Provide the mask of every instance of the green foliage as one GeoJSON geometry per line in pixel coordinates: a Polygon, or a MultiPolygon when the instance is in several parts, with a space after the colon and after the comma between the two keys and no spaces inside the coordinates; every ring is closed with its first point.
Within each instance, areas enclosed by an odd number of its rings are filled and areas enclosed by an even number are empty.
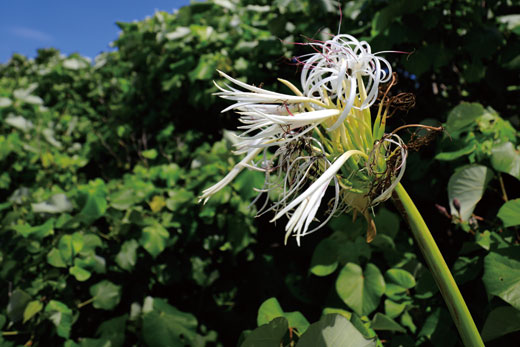
{"type": "Polygon", "coordinates": [[[148,346],[170,346],[192,344],[196,337],[197,320],[193,315],[179,311],[174,307],[170,305],[162,299],[146,297],[143,307],[143,337],[148,346]]]}
{"type": "MultiPolygon", "coordinates": [[[[192,4],[173,14],[159,12],[142,22],[118,23],[122,34],[114,41],[115,51],[99,55],[94,62],[75,54],[65,57],[52,49],[40,50],[34,61],[16,54],[0,68],[0,288],[0,345],[84,346],[170,345],[217,346],[236,345],[240,332],[260,325],[242,340],[241,346],[278,345],[314,346],[331,341],[346,341],[343,345],[381,345],[384,339],[389,346],[457,345],[456,332],[436,286],[397,211],[389,204],[374,211],[377,235],[371,244],[365,242],[366,222],[345,214],[330,221],[329,228],[304,238],[302,247],[282,246],[283,227],[267,225],[270,215],[254,220],[255,208],[249,201],[263,184],[262,174],[245,172],[202,207],[197,202],[200,192],[224,176],[239,159],[231,155],[232,137],[225,130],[237,125],[231,113],[219,114],[226,104],[213,95],[217,69],[269,90],[283,90],[276,78],[297,79],[290,59],[309,52],[294,44],[310,38],[325,39],[338,30],[339,12],[334,1],[218,1],[192,4]]],[[[342,31],[367,39],[374,49],[413,52],[388,56],[400,78],[399,90],[416,93],[416,108],[389,119],[389,129],[407,123],[444,123],[445,135],[419,153],[409,153],[405,184],[426,219],[460,286],[479,328],[490,345],[518,344],[519,276],[518,242],[520,175],[518,85],[520,30],[507,1],[488,1],[476,7],[471,1],[413,1],[342,1],[342,31]]]]}
{"type": "Polygon", "coordinates": [[[306,332],[298,338],[290,333],[288,334],[289,327],[286,319],[282,317],[275,318],[270,323],[261,325],[247,335],[240,347],[263,347],[286,346],[292,346],[296,340],[295,347],[306,347],[317,346],[332,347],[336,346],[355,347],[367,347],[376,346],[376,341],[372,339],[367,339],[356,329],[352,323],[341,315],[337,314],[329,314],[323,316],[318,322],[311,324],[306,332]]]}
{"type": "Polygon", "coordinates": [[[520,199],[515,199],[506,202],[500,209],[497,215],[502,221],[505,227],[508,227],[520,225],[520,199]]]}
{"type": "Polygon", "coordinates": [[[264,301],[258,310],[258,315],[257,322],[258,326],[266,324],[270,322],[274,319],[279,317],[283,317],[287,319],[288,327],[294,330],[295,328],[299,335],[303,333],[308,329],[309,323],[305,317],[299,312],[284,312],[276,298],[270,298],[264,301]]]}

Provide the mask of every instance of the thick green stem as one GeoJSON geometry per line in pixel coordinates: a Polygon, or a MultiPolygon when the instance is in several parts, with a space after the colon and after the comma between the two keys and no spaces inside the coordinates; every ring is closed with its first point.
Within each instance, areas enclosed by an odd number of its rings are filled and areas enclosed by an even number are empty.
{"type": "Polygon", "coordinates": [[[411,199],[401,184],[398,184],[395,191],[400,201],[400,206],[404,211],[406,215],[414,237],[420,249],[447,305],[452,317],[459,332],[465,347],[484,346],[483,342],[470,313],[451,273],[443,257],[421,215],[411,199]]]}

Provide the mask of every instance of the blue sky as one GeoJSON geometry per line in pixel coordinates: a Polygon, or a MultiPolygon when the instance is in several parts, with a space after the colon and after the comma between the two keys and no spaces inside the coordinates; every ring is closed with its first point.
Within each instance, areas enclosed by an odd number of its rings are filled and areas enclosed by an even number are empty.
{"type": "Polygon", "coordinates": [[[115,23],[117,21],[129,22],[135,19],[140,20],[154,13],[156,9],[171,12],[176,9],[189,4],[189,0],[81,0],[0,0],[0,63],[6,63],[13,53],[19,53],[29,57],[35,57],[37,48],[54,47],[66,54],[77,52],[84,56],[94,58],[99,52],[110,50],[109,43],[117,38],[119,30],[115,23]]]}

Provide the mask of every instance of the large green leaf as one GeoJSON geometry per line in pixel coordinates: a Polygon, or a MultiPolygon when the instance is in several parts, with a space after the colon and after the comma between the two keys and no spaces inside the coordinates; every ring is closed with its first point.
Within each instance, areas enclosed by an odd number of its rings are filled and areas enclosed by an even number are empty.
{"type": "Polygon", "coordinates": [[[287,319],[290,328],[296,328],[300,334],[306,331],[309,325],[309,323],[305,317],[299,311],[291,312],[284,312],[276,298],[270,298],[263,302],[258,311],[257,320],[258,327],[259,326],[266,324],[270,322],[274,319],[279,317],[283,317],[287,319]]]}
{"type": "Polygon", "coordinates": [[[484,260],[484,274],[482,279],[487,290],[488,294],[498,296],[520,311],[520,254],[517,246],[496,250],[488,254],[484,260]]]}
{"type": "Polygon", "coordinates": [[[47,262],[51,265],[55,267],[62,268],[66,268],[67,266],[59,250],[55,248],[52,248],[46,257],[47,257],[47,262]]]}
{"type": "Polygon", "coordinates": [[[137,259],[136,251],[139,246],[136,240],[132,239],[131,240],[125,241],[121,247],[121,249],[117,255],[115,260],[118,265],[123,269],[128,271],[132,270],[136,263],[136,257],[137,259]]]}
{"type": "Polygon", "coordinates": [[[497,215],[503,222],[505,227],[510,227],[520,225],[520,199],[515,199],[507,202],[500,208],[497,215]]]}
{"type": "Polygon", "coordinates": [[[183,312],[170,305],[163,299],[147,297],[143,306],[142,331],[144,340],[148,346],[155,346],[159,347],[192,345],[190,344],[196,337],[197,319],[191,314],[183,312]]]}
{"type": "Polygon", "coordinates": [[[405,329],[395,321],[391,318],[383,314],[378,312],[379,313],[376,313],[370,325],[372,329],[377,330],[390,331],[394,331],[404,333],[406,332],[406,329],[405,329]]]}
{"type": "Polygon", "coordinates": [[[69,337],[71,329],[73,322],[73,317],[72,310],[63,303],[59,301],[54,300],[50,300],[46,306],[44,312],[49,315],[49,320],[51,320],[56,327],[58,335],[65,338],[69,337]]]}
{"type": "Polygon", "coordinates": [[[10,320],[14,322],[18,322],[23,318],[26,307],[31,299],[30,295],[24,291],[18,288],[17,288],[10,294],[7,309],[7,314],[10,320]]]}
{"type": "Polygon", "coordinates": [[[407,291],[415,286],[416,282],[414,277],[407,271],[403,269],[394,268],[389,270],[385,274],[385,281],[386,285],[385,289],[385,293],[390,299],[398,301],[407,298],[407,291]]]}
{"type": "Polygon", "coordinates": [[[387,282],[392,282],[406,289],[410,289],[414,287],[416,283],[414,278],[412,274],[407,271],[403,269],[394,268],[388,270],[385,274],[385,278],[387,282]]]}
{"type": "Polygon", "coordinates": [[[142,197],[137,194],[133,188],[122,187],[122,189],[114,192],[109,195],[110,206],[116,209],[121,210],[128,210],[132,206],[142,200],[142,197]]]}
{"type": "Polygon", "coordinates": [[[448,115],[446,126],[446,130],[450,136],[454,138],[458,138],[459,134],[464,131],[469,127],[473,126],[476,119],[480,117],[484,114],[485,110],[481,104],[475,103],[461,103],[452,110],[448,115]]]}
{"type": "Polygon", "coordinates": [[[121,286],[115,284],[107,280],[102,280],[102,281],[90,287],[90,293],[93,298],[93,307],[108,310],[112,310],[119,303],[121,296],[121,286]]]}
{"type": "Polygon", "coordinates": [[[511,142],[505,142],[492,148],[491,163],[495,170],[509,174],[520,180],[520,155],[511,142]]]}
{"type": "Polygon", "coordinates": [[[338,257],[337,242],[329,238],[325,238],[316,247],[314,251],[313,255],[311,259],[310,272],[317,276],[326,276],[334,272],[338,266],[338,257]]]}
{"type": "Polygon", "coordinates": [[[89,224],[93,222],[97,219],[104,215],[108,205],[106,198],[106,189],[105,185],[103,181],[99,179],[90,182],[90,184],[82,189],[81,192],[80,199],[82,203],[82,207],[80,212],[78,216],[86,223],[89,224]]]}
{"type": "Polygon", "coordinates": [[[353,263],[349,263],[344,266],[339,275],[336,282],[336,290],[341,299],[359,315],[367,315],[377,308],[381,297],[385,291],[385,281],[379,269],[373,264],[369,263],[366,267],[364,273],[359,265],[353,263]]]}
{"type": "Polygon", "coordinates": [[[384,302],[386,316],[393,319],[394,318],[398,317],[405,309],[407,305],[407,302],[400,302],[400,303],[393,301],[387,298],[384,302]]]}
{"type": "Polygon", "coordinates": [[[489,341],[504,335],[520,330],[520,311],[512,307],[508,306],[500,306],[491,311],[486,320],[481,334],[484,341],[489,341]]]}
{"type": "Polygon", "coordinates": [[[272,320],[269,324],[265,324],[257,328],[249,334],[241,345],[241,347],[277,347],[281,345],[282,339],[288,330],[288,324],[287,320],[283,317],[279,317],[272,320]]]}
{"type": "MultiPolygon", "coordinates": [[[[75,277],[77,281],[83,282],[87,280],[91,277],[91,272],[86,269],[83,267],[76,265],[73,266],[69,268],[69,273],[75,277]]],[[[75,261],[76,262],[77,258],[75,261]]]]}
{"type": "Polygon", "coordinates": [[[124,344],[125,336],[125,332],[126,322],[128,318],[127,314],[121,316],[104,321],[98,328],[96,332],[96,335],[100,336],[100,339],[110,341],[110,347],[122,347],[124,344]]]}
{"type": "Polygon", "coordinates": [[[449,152],[442,152],[436,155],[435,159],[443,161],[450,161],[454,160],[471,153],[477,148],[476,144],[472,143],[462,148],[455,151],[449,152]]]}
{"type": "Polygon", "coordinates": [[[83,247],[83,235],[79,233],[75,233],[71,235],[63,235],[60,239],[58,246],[59,251],[62,259],[66,264],[71,265],[74,258],[81,250],[83,247]]]}
{"type": "Polygon", "coordinates": [[[33,317],[43,309],[43,305],[41,301],[39,300],[36,300],[29,302],[25,308],[23,315],[23,323],[27,322],[29,320],[33,317]]]}
{"type": "Polygon", "coordinates": [[[166,242],[169,237],[169,233],[164,227],[159,224],[156,224],[145,227],[142,231],[141,237],[139,241],[144,248],[149,253],[155,258],[164,250],[166,246],[166,242]]]}
{"type": "Polygon", "coordinates": [[[353,326],[351,322],[341,315],[337,314],[324,315],[317,323],[311,324],[305,333],[301,337],[296,346],[297,347],[335,347],[339,346],[344,347],[374,347],[377,345],[375,340],[371,339],[367,339],[353,326]]]}
{"type": "Polygon", "coordinates": [[[48,219],[45,223],[36,226],[32,226],[28,224],[22,224],[13,226],[13,229],[19,234],[25,238],[32,237],[38,239],[42,239],[47,236],[54,234],[54,219],[48,219]]]}
{"type": "Polygon", "coordinates": [[[492,171],[485,166],[479,165],[469,165],[463,167],[451,176],[448,183],[448,195],[452,215],[459,216],[463,221],[467,221],[471,216],[476,205],[482,197],[488,183],[492,177],[492,171]],[[458,199],[460,203],[460,216],[453,203],[454,199],[458,199]]]}

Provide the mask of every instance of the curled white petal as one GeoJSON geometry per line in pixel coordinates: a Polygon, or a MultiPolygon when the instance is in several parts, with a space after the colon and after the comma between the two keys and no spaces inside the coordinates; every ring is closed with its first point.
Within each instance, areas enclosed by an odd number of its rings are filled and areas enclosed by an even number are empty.
{"type": "Polygon", "coordinates": [[[252,148],[249,152],[240,162],[236,164],[230,172],[220,181],[214,185],[204,190],[202,195],[199,198],[199,203],[201,200],[205,204],[209,199],[213,195],[219,191],[227,185],[242,171],[244,167],[258,155],[262,150],[261,148],[252,148]]]}
{"type": "Polygon", "coordinates": [[[308,55],[308,59],[304,60],[304,65],[301,75],[301,83],[303,90],[303,94],[309,97],[320,98],[324,103],[328,99],[339,102],[343,105],[344,111],[336,123],[327,130],[331,131],[337,128],[349,113],[352,107],[362,109],[370,107],[377,99],[379,84],[387,82],[391,78],[392,70],[388,61],[372,53],[370,45],[364,41],[359,41],[351,35],[338,35],[330,40],[323,42],[311,42],[307,44],[313,46],[318,52],[308,55]],[[355,81],[359,78],[363,79],[367,95],[361,94],[360,85],[355,81]],[[354,106],[355,96],[364,102],[359,106],[354,106]]]}

